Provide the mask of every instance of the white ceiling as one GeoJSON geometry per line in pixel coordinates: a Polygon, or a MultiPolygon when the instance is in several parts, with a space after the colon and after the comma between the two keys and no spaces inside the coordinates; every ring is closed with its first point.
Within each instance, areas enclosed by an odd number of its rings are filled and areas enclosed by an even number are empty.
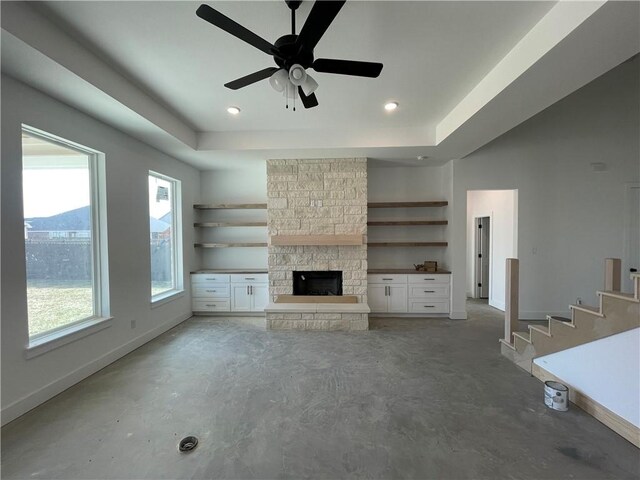
{"type": "MultiPolygon", "coordinates": [[[[367,156],[382,164],[425,165],[415,157],[428,154],[427,164],[437,164],[465,156],[640,51],[639,2],[572,1],[559,3],[538,1],[394,2],[349,0],[316,48],[315,56],[382,62],[385,66],[378,79],[312,73],[320,85],[317,93],[320,105],[310,110],[285,111],[284,100],[264,81],[234,92],[222,84],[273,64],[270,57],[196,17],[197,2],[146,2],[101,1],[2,2],[2,71],[199,168],[233,168],[245,162],[276,158],[293,158],[367,156]],[[391,99],[400,102],[400,109],[389,115],[381,106],[391,99]],[[243,112],[235,118],[225,112],[228,105],[239,105],[243,112]]],[[[208,2],[215,8],[272,42],[290,29],[289,12],[283,0],[255,2],[208,2]]],[[[312,4],[306,0],[297,12],[298,32],[312,4]]]]}
{"type": "MultiPolygon", "coordinates": [[[[194,14],[200,2],[72,2],[60,1],[43,4],[50,18],[55,18],[114,65],[149,91],[199,131],[241,131],[272,130],[276,121],[278,128],[289,130],[301,129],[348,128],[356,123],[362,128],[430,126],[440,121],[540,19],[555,2],[528,1],[464,2],[347,2],[316,48],[314,56],[383,62],[384,67],[379,79],[370,79],[311,72],[320,85],[316,94],[321,106],[307,111],[300,109],[295,113],[285,110],[283,99],[264,81],[237,91],[226,89],[223,83],[275,64],[271,57],[207,23],[194,14]],[[385,113],[381,106],[390,99],[400,102],[400,109],[391,115],[385,113]],[[230,117],[225,110],[230,104],[242,108],[242,116],[230,117]]],[[[284,0],[263,2],[208,2],[211,6],[273,43],[280,36],[290,32],[290,12],[284,0]]],[[[312,2],[303,2],[297,13],[298,30],[307,16],[312,2]]]]}

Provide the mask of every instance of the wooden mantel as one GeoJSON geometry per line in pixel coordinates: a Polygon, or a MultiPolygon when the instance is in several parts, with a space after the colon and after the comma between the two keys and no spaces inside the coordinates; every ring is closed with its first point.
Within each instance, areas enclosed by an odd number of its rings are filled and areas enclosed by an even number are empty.
{"type": "Polygon", "coordinates": [[[270,236],[270,245],[275,246],[325,246],[348,245],[364,245],[363,234],[342,234],[340,235],[274,235],[270,236]]]}

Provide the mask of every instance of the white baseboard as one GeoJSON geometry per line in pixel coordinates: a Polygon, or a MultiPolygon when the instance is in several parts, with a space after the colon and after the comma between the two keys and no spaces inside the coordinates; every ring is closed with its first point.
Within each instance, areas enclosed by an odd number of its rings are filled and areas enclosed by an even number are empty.
{"type": "Polygon", "coordinates": [[[153,329],[123,345],[82,366],[66,375],[19,399],[2,409],[1,414],[1,422],[3,426],[74,385],[148,342],[191,317],[191,313],[188,313],[165,323],[153,329]]]}

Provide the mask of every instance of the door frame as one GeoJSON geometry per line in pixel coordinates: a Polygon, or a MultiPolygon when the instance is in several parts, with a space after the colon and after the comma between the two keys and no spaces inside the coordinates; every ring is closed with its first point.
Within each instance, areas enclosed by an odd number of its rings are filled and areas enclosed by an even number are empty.
{"type": "MultiPolygon", "coordinates": [[[[640,190],[640,182],[625,182],[624,203],[624,213],[623,236],[623,258],[621,259],[623,264],[622,272],[621,287],[623,291],[632,291],[633,287],[630,278],[629,266],[633,266],[631,261],[639,259],[632,259],[631,256],[630,237],[629,233],[631,226],[630,222],[633,211],[630,204],[631,200],[631,190],[636,189],[640,190]]],[[[640,269],[640,264],[635,267],[640,269]]]]}

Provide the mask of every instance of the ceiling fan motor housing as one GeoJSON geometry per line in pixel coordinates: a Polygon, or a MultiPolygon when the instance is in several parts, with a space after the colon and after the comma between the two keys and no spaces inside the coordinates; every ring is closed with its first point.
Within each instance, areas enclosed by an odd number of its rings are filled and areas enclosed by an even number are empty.
{"type": "Polygon", "coordinates": [[[289,34],[281,37],[274,43],[280,54],[274,54],[274,60],[279,67],[284,68],[288,71],[293,65],[298,64],[302,65],[306,70],[308,68],[313,64],[314,60],[313,52],[305,49],[299,51],[295,44],[298,36],[289,34]]]}

